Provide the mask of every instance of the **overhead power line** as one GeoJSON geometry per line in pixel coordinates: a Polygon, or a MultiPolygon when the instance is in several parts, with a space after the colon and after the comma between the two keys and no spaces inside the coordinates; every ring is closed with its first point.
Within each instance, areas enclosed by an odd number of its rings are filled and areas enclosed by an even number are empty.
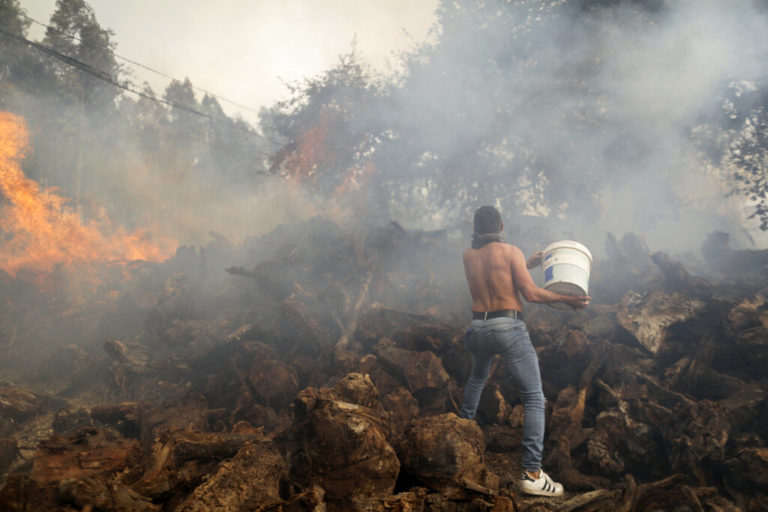
{"type": "MultiPolygon", "coordinates": [[[[192,88],[215,98],[219,100],[230,104],[244,110],[254,113],[259,114],[259,110],[247,106],[240,103],[217,94],[205,89],[192,85],[192,88]]],[[[182,81],[173,76],[138,62],[122,56],[114,52],[111,52],[115,57],[126,62],[171,80],[182,81]]],[[[43,23],[21,12],[17,12],[18,15],[33,23],[52,31],[56,32],[74,40],[82,44],[86,44],[83,40],[72,34],[65,32],[43,23]]]]}
{"type": "MultiPolygon", "coordinates": [[[[2,34],[61,61],[70,66],[75,68],[79,71],[85,73],[114,86],[137,95],[148,100],[164,104],[173,108],[180,109],[215,122],[231,121],[230,120],[215,117],[188,106],[164,99],[155,97],[144,92],[135,89],[126,83],[122,83],[118,81],[108,73],[98,69],[87,63],[61,53],[53,49],[41,44],[30,40],[20,35],[12,33],[0,28],[0,34],[2,34]]],[[[230,126],[236,129],[253,135],[258,136],[258,133],[230,122],[230,126]]]]}

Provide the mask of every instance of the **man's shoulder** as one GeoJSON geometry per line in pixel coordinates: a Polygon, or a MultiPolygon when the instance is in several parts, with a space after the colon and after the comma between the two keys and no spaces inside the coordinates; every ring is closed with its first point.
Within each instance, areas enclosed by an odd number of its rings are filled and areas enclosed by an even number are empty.
{"type": "Polygon", "coordinates": [[[522,257],[522,251],[516,246],[503,242],[495,242],[478,249],[470,248],[466,249],[463,254],[463,259],[464,263],[475,260],[487,260],[487,258],[498,262],[502,260],[506,262],[512,262],[522,257]]]}
{"type": "Polygon", "coordinates": [[[508,254],[517,253],[522,253],[522,251],[516,246],[507,242],[500,242],[493,245],[500,251],[503,251],[508,254]]]}
{"type": "Polygon", "coordinates": [[[465,257],[472,254],[476,254],[480,251],[487,250],[497,251],[514,252],[522,252],[518,247],[509,243],[504,241],[498,242],[493,242],[479,248],[470,247],[464,250],[463,254],[465,257]]]}

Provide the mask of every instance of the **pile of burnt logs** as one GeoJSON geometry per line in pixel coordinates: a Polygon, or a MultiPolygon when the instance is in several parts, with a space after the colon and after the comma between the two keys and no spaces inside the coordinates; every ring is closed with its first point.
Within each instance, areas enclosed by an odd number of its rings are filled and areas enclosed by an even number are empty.
{"type": "Polygon", "coordinates": [[[28,378],[0,379],[0,509],[11,511],[547,511],[755,511],[768,509],[768,416],[765,371],[768,354],[768,270],[759,251],[730,251],[721,234],[708,241],[702,262],[684,264],[664,253],[651,253],[639,236],[607,237],[604,257],[594,262],[591,284],[592,306],[581,312],[564,312],[538,305],[526,306],[526,321],[539,357],[548,405],[544,468],[565,486],[566,494],[557,499],[525,497],[518,489],[523,408],[503,366],[495,363],[475,421],[456,416],[470,365],[462,343],[470,306],[460,259],[463,244],[441,232],[410,232],[395,223],[351,232],[327,220],[315,219],[233,246],[220,238],[204,249],[183,248],[166,264],[137,266],[129,283],[109,288],[124,297],[94,319],[108,326],[124,313],[136,321],[99,340],[98,346],[74,344],[55,349],[28,378]],[[728,265],[728,258],[752,264],[728,265]]]}

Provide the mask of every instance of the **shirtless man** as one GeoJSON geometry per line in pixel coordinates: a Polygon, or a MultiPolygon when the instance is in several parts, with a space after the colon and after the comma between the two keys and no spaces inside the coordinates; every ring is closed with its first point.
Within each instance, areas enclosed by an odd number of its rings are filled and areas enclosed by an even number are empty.
{"type": "Polygon", "coordinates": [[[541,264],[542,256],[540,251],[527,260],[519,248],[506,243],[500,236],[503,225],[498,209],[484,205],[475,212],[472,248],[466,250],[463,255],[466,276],[473,302],[473,319],[465,337],[466,348],[473,358],[473,368],[464,390],[460,417],[474,419],[483,388],[487,380],[493,356],[500,354],[509,370],[513,384],[519,389],[524,408],[521,490],[525,493],[546,496],[559,496],[563,494],[563,485],[554,481],[541,468],[545,423],[545,403],[537,357],[522,319],[522,296],[527,302],[546,303],[563,302],[578,310],[587,307],[591,298],[587,296],[566,296],[537,287],[528,270],[541,264]]]}

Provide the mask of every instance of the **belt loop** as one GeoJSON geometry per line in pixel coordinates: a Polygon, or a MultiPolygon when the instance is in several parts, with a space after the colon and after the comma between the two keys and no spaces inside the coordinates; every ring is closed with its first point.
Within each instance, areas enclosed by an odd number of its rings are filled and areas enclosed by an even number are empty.
{"type": "Polygon", "coordinates": [[[487,319],[488,313],[486,310],[484,313],[484,321],[488,320],[487,319]]]}

